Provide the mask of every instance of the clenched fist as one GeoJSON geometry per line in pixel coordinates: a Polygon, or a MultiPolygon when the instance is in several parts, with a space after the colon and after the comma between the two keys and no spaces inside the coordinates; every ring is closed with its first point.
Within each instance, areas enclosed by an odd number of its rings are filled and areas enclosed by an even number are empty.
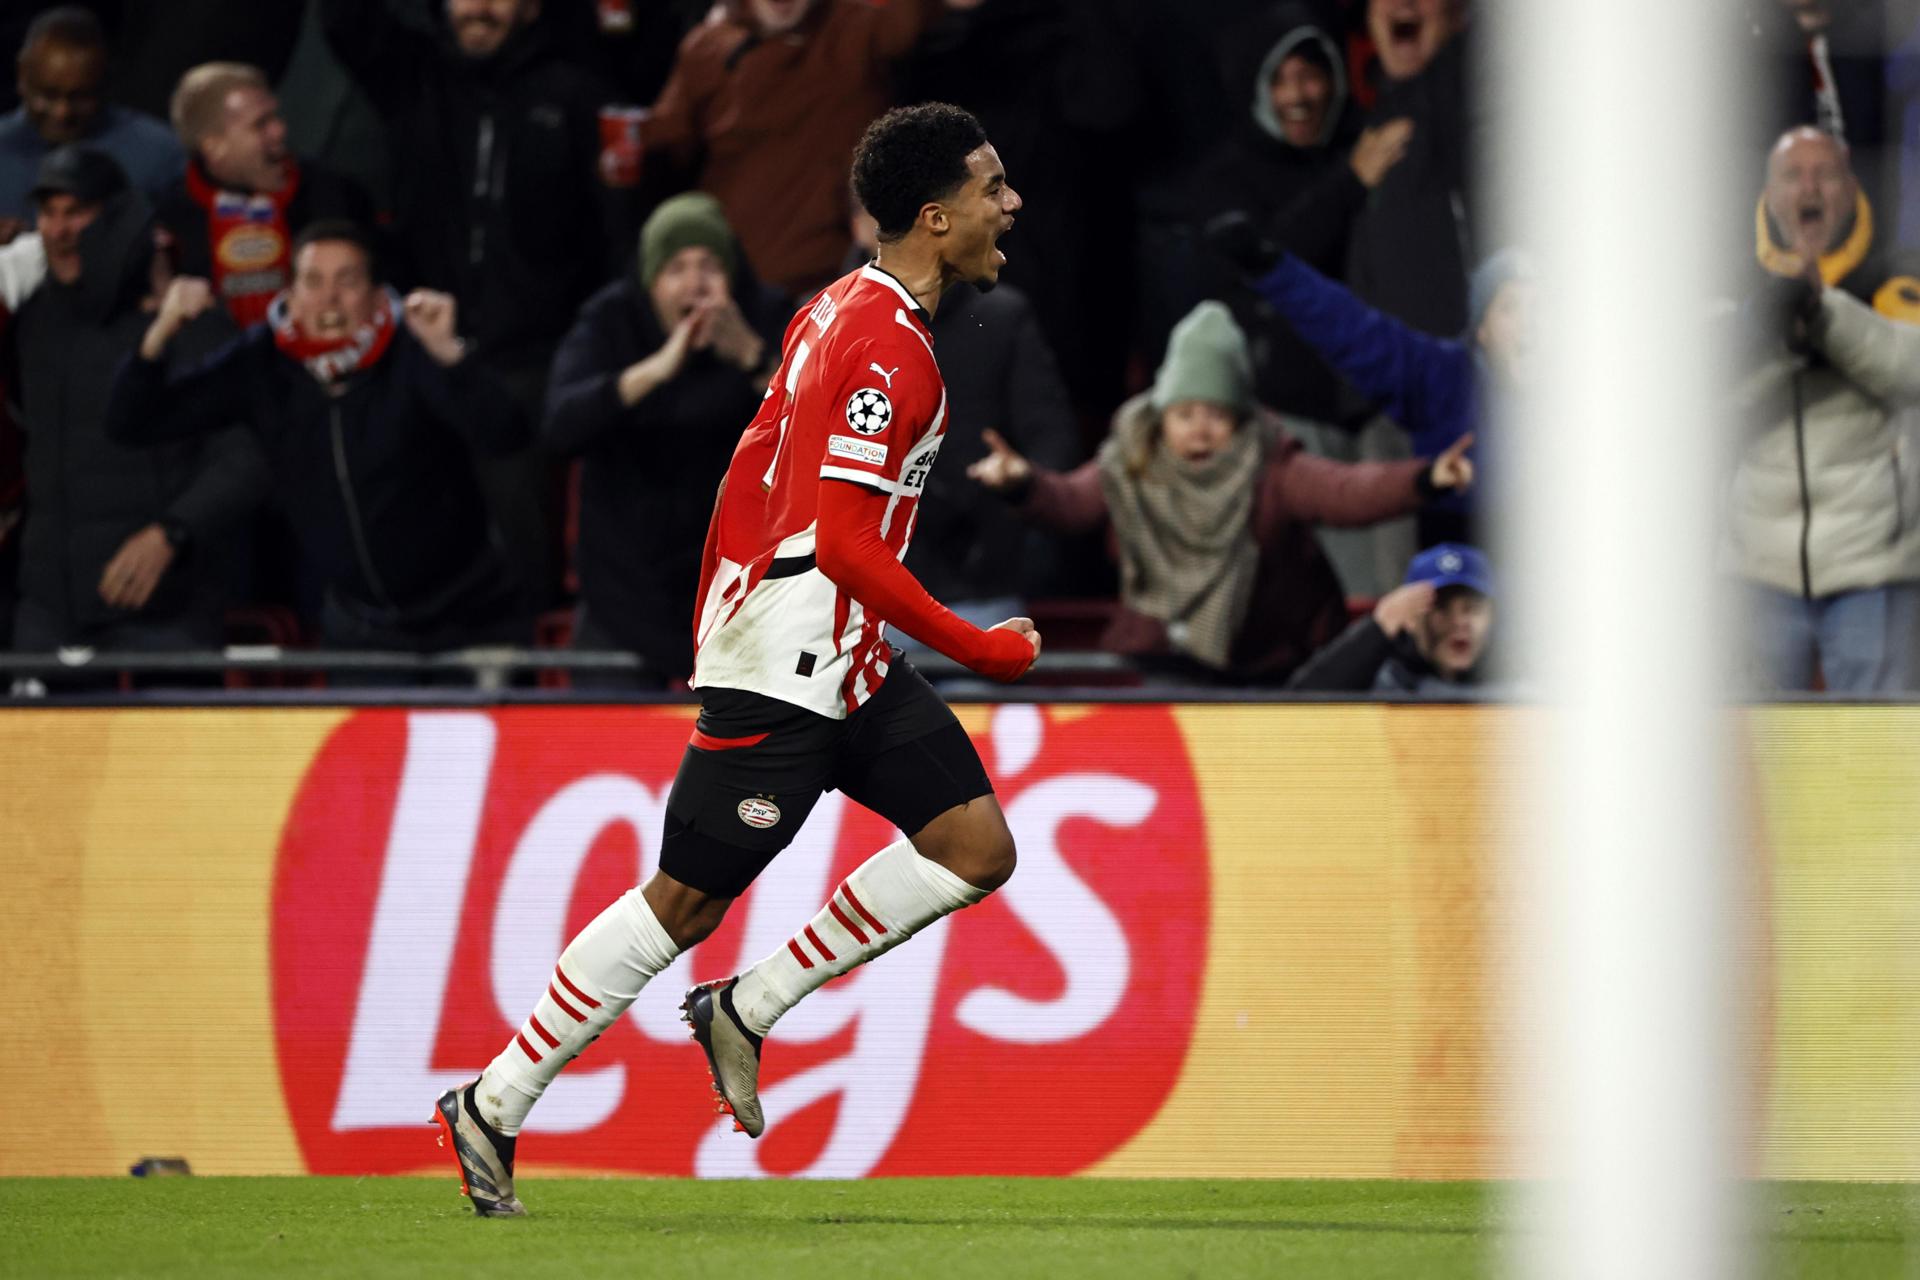
{"type": "Polygon", "coordinates": [[[451,295],[433,290],[419,289],[408,294],[403,303],[404,318],[408,329],[434,359],[442,365],[452,365],[465,356],[465,345],[457,335],[457,303],[451,295]]]}
{"type": "Polygon", "coordinates": [[[171,280],[162,299],[158,312],[142,339],[140,355],[149,361],[158,360],[171,340],[189,323],[217,304],[211,285],[206,279],[189,276],[178,276],[171,280]]]}

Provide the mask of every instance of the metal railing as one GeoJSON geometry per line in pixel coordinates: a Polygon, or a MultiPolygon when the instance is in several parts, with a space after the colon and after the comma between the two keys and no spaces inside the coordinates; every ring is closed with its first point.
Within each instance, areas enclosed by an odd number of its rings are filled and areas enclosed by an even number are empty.
{"type": "MultiPolygon", "coordinates": [[[[202,678],[301,675],[386,678],[398,684],[465,673],[476,691],[497,692],[510,688],[516,676],[529,673],[637,673],[644,668],[632,652],[495,646],[433,652],[310,649],[265,645],[237,645],[215,650],[171,651],[96,650],[77,646],[50,652],[0,651],[0,672],[9,677],[14,697],[34,695],[28,682],[58,681],[61,677],[182,675],[202,678]]],[[[1043,653],[1031,671],[1057,683],[1063,676],[1108,683],[1132,671],[1125,659],[1107,652],[1043,653]]],[[[958,663],[932,652],[914,653],[912,663],[927,676],[941,679],[968,678],[972,674],[958,663]]]]}

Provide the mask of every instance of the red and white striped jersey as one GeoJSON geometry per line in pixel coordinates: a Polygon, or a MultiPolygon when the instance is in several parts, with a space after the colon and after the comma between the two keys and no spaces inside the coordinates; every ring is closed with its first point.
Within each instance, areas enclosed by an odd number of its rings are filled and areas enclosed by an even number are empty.
{"type": "Polygon", "coordinates": [[[824,482],[850,481],[889,495],[879,535],[898,559],[905,559],[924,482],[941,446],[946,424],[946,396],[923,313],[912,296],[891,274],[867,265],[829,286],[792,320],[783,338],[781,362],[760,409],[737,445],[709,530],[697,605],[693,686],[746,689],[841,719],[877,692],[887,673],[886,622],[869,614],[818,569],[814,555],[819,486],[824,482]]]}

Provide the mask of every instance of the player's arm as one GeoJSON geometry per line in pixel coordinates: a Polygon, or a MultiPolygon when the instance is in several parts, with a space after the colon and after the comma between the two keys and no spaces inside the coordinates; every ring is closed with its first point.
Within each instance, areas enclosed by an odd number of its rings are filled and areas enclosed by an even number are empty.
{"type": "Polygon", "coordinates": [[[870,612],[972,670],[997,679],[1013,680],[1023,673],[1038,651],[1038,637],[1024,618],[984,631],[961,619],[932,598],[883,540],[881,525],[895,494],[917,490],[924,479],[912,455],[931,429],[942,405],[941,383],[929,350],[918,337],[854,342],[837,357],[843,372],[825,403],[830,406],[826,447],[820,462],[815,553],[818,566],[837,585],[870,612]]]}
{"type": "Polygon", "coordinates": [[[890,495],[853,480],[828,478],[820,482],[816,534],[816,563],[825,575],[867,610],[917,640],[978,673],[1004,682],[1022,676],[1039,652],[1040,638],[1028,619],[1014,619],[986,631],[962,619],[933,598],[883,541],[880,530],[890,495]]]}

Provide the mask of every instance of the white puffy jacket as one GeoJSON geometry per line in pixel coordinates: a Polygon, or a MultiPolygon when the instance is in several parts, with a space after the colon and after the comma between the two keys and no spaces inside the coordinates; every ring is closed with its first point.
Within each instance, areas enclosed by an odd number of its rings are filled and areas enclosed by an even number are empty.
{"type": "Polygon", "coordinates": [[[1751,431],[1738,459],[1730,496],[1726,562],[1739,577],[1782,591],[1816,598],[1920,578],[1920,458],[1903,454],[1902,411],[1920,404],[1920,327],[1887,318],[1838,288],[1825,289],[1810,335],[1824,362],[1784,354],[1745,381],[1737,399],[1751,431]]]}

